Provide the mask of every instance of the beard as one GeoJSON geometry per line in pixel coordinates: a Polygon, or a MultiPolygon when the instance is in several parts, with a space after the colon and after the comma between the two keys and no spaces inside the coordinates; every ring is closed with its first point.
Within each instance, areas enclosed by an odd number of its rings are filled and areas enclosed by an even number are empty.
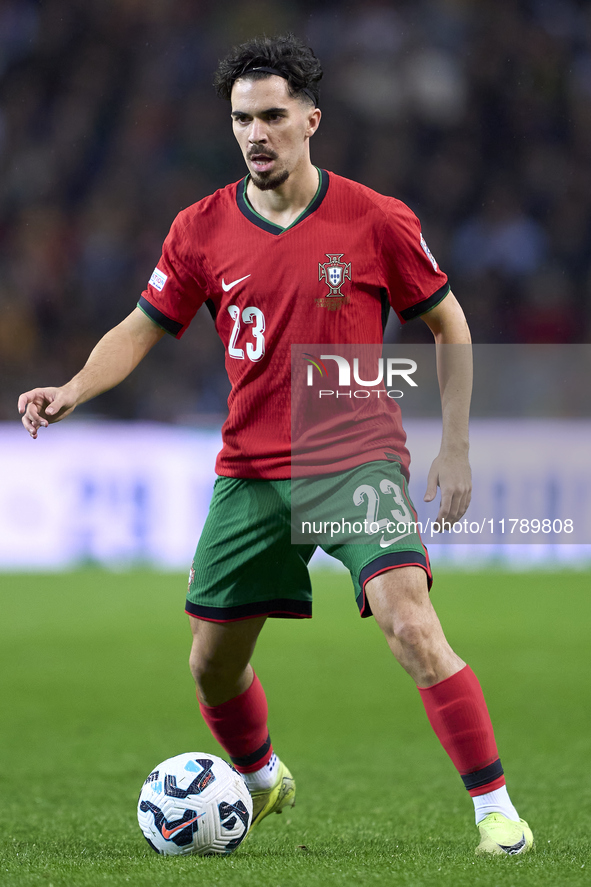
{"type": "Polygon", "coordinates": [[[255,187],[262,191],[274,190],[282,185],[288,178],[290,173],[287,169],[286,169],[276,173],[261,173],[251,172],[251,179],[255,187]]]}

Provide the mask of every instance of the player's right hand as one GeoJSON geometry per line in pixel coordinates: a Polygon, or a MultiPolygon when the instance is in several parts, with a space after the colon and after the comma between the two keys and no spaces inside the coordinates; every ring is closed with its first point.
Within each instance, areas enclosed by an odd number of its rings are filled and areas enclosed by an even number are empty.
{"type": "Polygon", "coordinates": [[[35,389],[20,395],[18,402],[18,410],[22,417],[22,422],[25,428],[33,439],[37,438],[38,429],[61,420],[72,412],[76,406],[76,402],[65,388],[48,387],[35,389]]]}

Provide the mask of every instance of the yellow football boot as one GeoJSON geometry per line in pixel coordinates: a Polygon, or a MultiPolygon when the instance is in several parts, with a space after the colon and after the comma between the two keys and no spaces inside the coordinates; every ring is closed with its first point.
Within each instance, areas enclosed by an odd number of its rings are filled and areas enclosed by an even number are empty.
{"type": "Polygon", "coordinates": [[[260,790],[251,792],[253,803],[253,814],[249,832],[268,815],[272,813],[281,813],[284,808],[289,806],[293,807],[295,803],[295,782],[290,772],[283,763],[279,761],[277,781],[271,789],[260,790]]]}
{"type": "Polygon", "coordinates": [[[477,855],[491,854],[502,855],[516,855],[528,852],[534,845],[534,840],[532,832],[527,823],[521,819],[517,822],[509,819],[500,813],[491,813],[478,824],[481,840],[475,851],[477,855]]]}

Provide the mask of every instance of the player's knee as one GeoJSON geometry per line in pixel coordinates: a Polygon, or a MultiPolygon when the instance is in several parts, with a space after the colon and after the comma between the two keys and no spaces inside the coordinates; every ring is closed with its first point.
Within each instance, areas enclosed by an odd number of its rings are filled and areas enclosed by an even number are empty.
{"type": "Polygon", "coordinates": [[[431,642],[431,634],[430,627],[421,620],[411,617],[395,621],[392,627],[392,635],[403,649],[417,653],[429,647],[431,642]]]}
{"type": "Polygon", "coordinates": [[[191,673],[198,687],[205,681],[214,677],[219,668],[216,662],[216,657],[208,654],[209,653],[197,644],[193,643],[190,654],[189,661],[189,665],[191,673]]]}
{"type": "Polygon", "coordinates": [[[197,684],[203,670],[203,664],[200,654],[195,650],[195,646],[193,643],[189,657],[189,667],[194,680],[197,684]]]}
{"type": "Polygon", "coordinates": [[[437,619],[423,619],[416,615],[410,613],[404,619],[400,618],[393,623],[390,647],[400,665],[411,674],[419,686],[426,687],[438,682],[441,678],[441,665],[455,655],[447,642],[437,619]]]}
{"type": "Polygon", "coordinates": [[[244,664],[227,655],[220,655],[218,651],[208,649],[195,641],[192,646],[189,661],[190,669],[198,690],[203,691],[206,695],[213,690],[231,685],[240,677],[244,670],[244,664]]]}

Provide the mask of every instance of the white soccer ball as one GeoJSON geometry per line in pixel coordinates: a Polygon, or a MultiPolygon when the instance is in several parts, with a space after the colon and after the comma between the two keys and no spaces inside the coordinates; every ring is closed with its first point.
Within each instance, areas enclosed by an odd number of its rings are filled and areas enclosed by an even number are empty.
{"type": "Polygon", "coordinates": [[[248,833],[252,818],[252,800],[243,777],[221,758],[207,753],[194,752],[178,755],[166,760],[153,770],[144,782],[138,801],[138,821],[144,837],[155,851],[164,855],[199,855],[228,854],[236,849],[248,833]]]}

